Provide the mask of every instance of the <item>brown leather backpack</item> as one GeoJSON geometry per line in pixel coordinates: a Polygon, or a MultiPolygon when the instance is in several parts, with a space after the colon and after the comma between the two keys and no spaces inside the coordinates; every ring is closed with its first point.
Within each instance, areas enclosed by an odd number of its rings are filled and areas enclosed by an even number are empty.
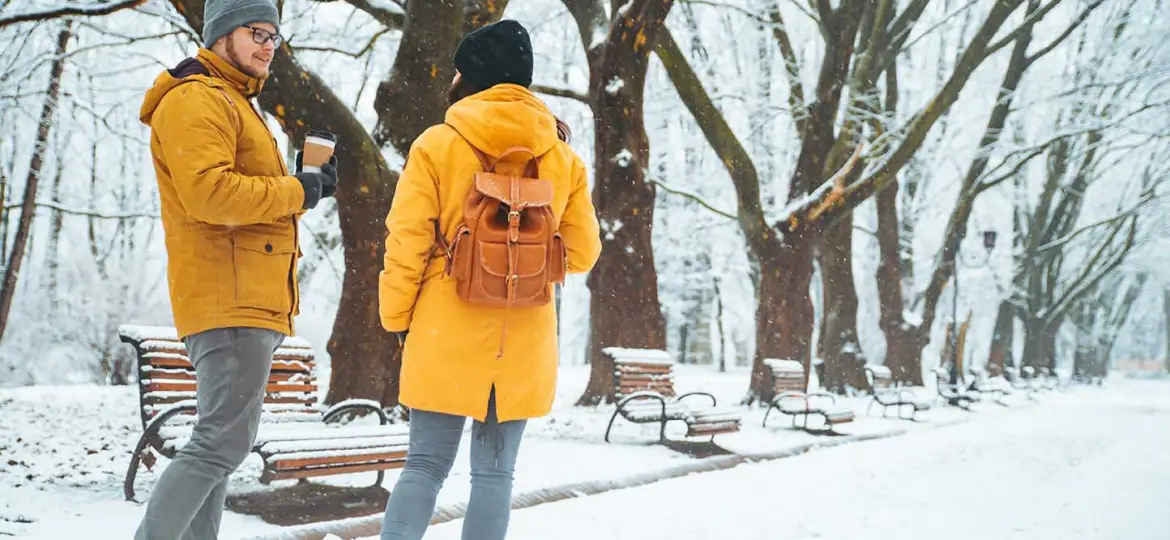
{"type": "Polygon", "coordinates": [[[474,182],[465,202],[463,223],[459,225],[452,242],[447,242],[436,220],[435,227],[436,242],[446,257],[446,273],[456,278],[458,295],[466,303],[488,307],[520,307],[545,305],[554,299],[551,284],[563,282],[566,270],[566,252],[551,205],[553,198],[553,186],[548,180],[539,178],[539,157],[530,149],[522,147],[509,148],[493,159],[468,142],[484,170],[474,174],[474,182]],[[512,154],[529,155],[523,177],[495,173],[498,163],[512,154]]]}

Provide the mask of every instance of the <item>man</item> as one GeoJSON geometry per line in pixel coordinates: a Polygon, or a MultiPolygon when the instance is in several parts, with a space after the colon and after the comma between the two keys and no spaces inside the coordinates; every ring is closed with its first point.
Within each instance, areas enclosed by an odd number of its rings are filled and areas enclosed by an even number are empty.
{"type": "Polygon", "coordinates": [[[255,440],[273,352],[293,330],[293,317],[299,312],[296,267],[298,252],[298,215],[335,191],[337,183],[335,160],[315,172],[289,173],[275,140],[252,101],[260,91],[280,42],[278,9],[268,0],[209,0],[205,8],[204,42],[208,47],[160,75],[147,93],[141,111],[141,120],[151,127],[151,150],[159,187],[168,261],[168,281],[176,329],[185,343],[196,372],[198,420],[188,441],[158,480],[135,538],[139,540],[208,540],[217,538],[229,476],[247,456],[255,440]]]}

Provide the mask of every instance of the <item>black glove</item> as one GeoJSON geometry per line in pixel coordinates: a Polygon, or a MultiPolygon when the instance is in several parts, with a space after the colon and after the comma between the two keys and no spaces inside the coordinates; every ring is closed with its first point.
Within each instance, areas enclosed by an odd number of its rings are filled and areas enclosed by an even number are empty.
{"type": "Polygon", "coordinates": [[[311,209],[315,207],[322,197],[331,196],[336,192],[337,176],[336,167],[331,163],[327,163],[322,166],[321,172],[300,172],[295,176],[301,183],[304,190],[304,209],[311,209]]]}
{"type": "MultiPolygon", "coordinates": [[[[322,193],[320,197],[323,198],[333,197],[336,192],[336,172],[334,175],[334,183],[330,184],[327,186],[323,185],[322,193]]],[[[302,172],[303,166],[303,151],[298,150],[295,155],[295,170],[298,174],[302,172]]],[[[336,154],[330,156],[329,162],[336,170],[338,163],[336,154]]],[[[321,170],[325,170],[323,166],[321,170]]]]}

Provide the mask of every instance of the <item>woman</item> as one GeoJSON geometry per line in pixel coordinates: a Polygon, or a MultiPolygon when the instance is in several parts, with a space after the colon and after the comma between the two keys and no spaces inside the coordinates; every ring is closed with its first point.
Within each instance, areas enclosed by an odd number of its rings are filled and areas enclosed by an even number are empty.
{"type": "MultiPolygon", "coordinates": [[[[387,219],[386,254],[378,290],[382,325],[404,341],[400,401],[410,408],[410,442],[406,466],[392,491],[383,523],[382,540],[421,539],[433,514],[436,497],[454,461],[467,417],[472,418],[471,489],[463,531],[463,539],[490,540],[505,538],[510,511],[513,472],[526,420],[548,414],[554,398],[558,355],[555,306],[551,303],[534,307],[490,308],[467,303],[458,296],[455,279],[447,274],[434,225],[449,242],[459,225],[475,173],[484,170],[472,147],[493,158],[515,146],[527,147],[540,156],[539,177],[553,184],[552,208],[565,246],[567,272],[589,272],[600,252],[599,228],[582,162],[566,142],[568,130],[528,88],[532,78],[532,51],[527,31],[515,21],[504,20],[469,33],[458,46],[453,62],[458,71],[448,92],[449,107],[443,124],[428,129],[413,143],[387,219]]],[[[496,172],[521,175],[525,162],[500,162],[496,172]]]]}

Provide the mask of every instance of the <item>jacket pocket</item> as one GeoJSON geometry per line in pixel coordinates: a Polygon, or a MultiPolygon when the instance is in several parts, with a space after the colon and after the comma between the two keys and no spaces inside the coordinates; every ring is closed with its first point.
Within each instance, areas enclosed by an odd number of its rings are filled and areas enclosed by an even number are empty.
{"type": "Polygon", "coordinates": [[[279,314],[288,314],[292,308],[291,273],[293,258],[298,254],[293,235],[266,234],[237,229],[233,234],[233,259],[236,301],[239,306],[259,309],[279,314]]]}

